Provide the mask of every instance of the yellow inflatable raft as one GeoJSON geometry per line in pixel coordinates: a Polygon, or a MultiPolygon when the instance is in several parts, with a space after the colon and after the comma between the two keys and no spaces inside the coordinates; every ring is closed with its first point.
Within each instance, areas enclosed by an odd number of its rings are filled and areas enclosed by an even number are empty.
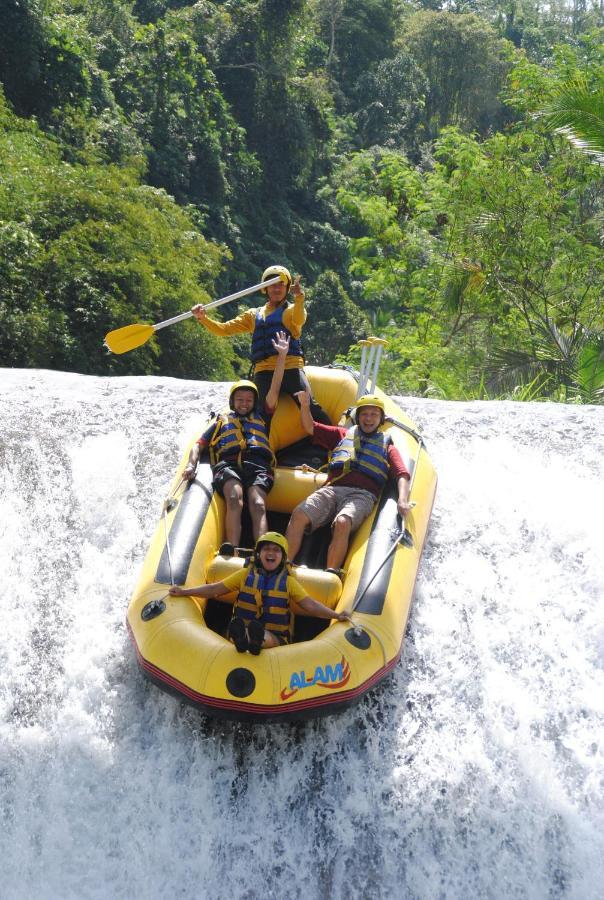
{"type": "MultiPolygon", "coordinates": [[[[232,606],[216,601],[166,595],[170,585],[195,585],[217,581],[245,564],[244,559],[219,557],[217,551],[224,539],[224,500],[212,491],[210,462],[200,462],[194,483],[179,485],[189,446],[173,483],[174,499],[165,505],[128,610],[127,621],[139,662],[146,676],[159,686],[213,715],[240,720],[293,720],[331,713],[353,704],[395,666],[399,658],[436,488],[436,471],[410,419],[380,391],[388,416],[385,426],[412,474],[411,498],[417,504],[407,518],[402,538],[394,491],[387,486],[370,517],[352,538],[345,563],[343,580],[323,570],[330,529],[322,529],[305,539],[294,574],[310,595],[338,611],[352,611],[351,622],[338,622],[298,616],[295,624],[293,644],[262,651],[260,655],[240,654],[224,636],[232,606]]],[[[309,444],[301,426],[298,409],[290,398],[282,396],[271,426],[270,440],[278,458],[274,486],[267,499],[269,529],[283,532],[294,506],[325,482],[323,450],[309,444]]],[[[345,368],[306,368],[315,396],[334,423],[344,422],[342,413],[354,404],[357,392],[356,375],[345,368]]],[[[246,546],[253,546],[248,522],[246,546]]]]}

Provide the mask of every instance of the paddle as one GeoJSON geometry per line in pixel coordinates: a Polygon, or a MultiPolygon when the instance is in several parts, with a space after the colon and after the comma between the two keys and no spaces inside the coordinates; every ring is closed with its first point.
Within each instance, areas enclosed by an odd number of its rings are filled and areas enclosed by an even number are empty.
{"type": "MultiPolygon", "coordinates": [[[[192,317],[193,313],[188,311],[170,319],[152,325],[138,324],[128,325],[108,332],[103,343],[111,353],[120,354],[130,351],[146,343],[156,331],[168,326],[192,317]]],[[[256,292],[263,288],[281,281],[281,277],[277,276],[263,282],[211,302],[205,306],[206,310],[212,309],[228,302],[256,292]]]]}

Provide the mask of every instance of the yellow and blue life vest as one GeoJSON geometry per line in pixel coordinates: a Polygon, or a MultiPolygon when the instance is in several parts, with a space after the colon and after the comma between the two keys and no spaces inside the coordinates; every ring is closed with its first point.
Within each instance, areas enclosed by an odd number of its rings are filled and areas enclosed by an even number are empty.
{"type": "Polygon", "coordinates": [[[210,442],[210,458],[212,465],[219,461],[237,457],[237,463],[241,464],[242,456],[244,452],[252,450],[263,451],[273,466],[275,459],[268,438],[268,429],[265,420],[254,412],[249,415],[241,417],[232,412],[218,417],[217,424],[210,442]]]}
{"type": "Polygon", "coordinates": [[[257,618],[265,628],[287,642],[291,640],[293,618],[290,610],[287,586],[288,570],[287,566],[280,567],[276,572],[266,572],[252,564],[248,570],[246,579],[239,593],[233,613],[247,622],[257,618]]]}
{"type": "Polygon", "coordinates": [[[345,436],[335,448],[331,455],[328,466],[330,476],[330,484],[352,471],[360,473],[370,478],[382,489],[389,475],[388,447],[392,442],[391,436],[379,431],[366,435],[357,425],[348,430],[345,436]]]}
{"type": "Polygon", "coordinates": [[[277,355],[272,343],[279,331],[284,331],[290,338],[288,356],[304,356],[300,339],[293,338],[290,331],[283,324],[283,314],[288,305],[284,303],[265,317],[260,309],[257,311],[254,329],[252,336],[251,355],[253,362],[258,362],[272,356],[277,355]]]}

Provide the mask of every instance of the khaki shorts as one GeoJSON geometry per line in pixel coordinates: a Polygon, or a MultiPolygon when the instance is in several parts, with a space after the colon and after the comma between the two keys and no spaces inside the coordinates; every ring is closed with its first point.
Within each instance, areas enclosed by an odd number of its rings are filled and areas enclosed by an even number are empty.
{"type": "Polygon", "coordinates": [[[369,515],[374,507],[377,498],[369,491],[354,487],[342,487],[327,485],[313,492],[306,500],[299,504],[297,508],[304,512],[310,520],[310,527],[307,531],[311,532],[328,523],[332,523],[336,516],[340,514],[348,517],[352,524],[352,531],[356,531],[369,515]]]}

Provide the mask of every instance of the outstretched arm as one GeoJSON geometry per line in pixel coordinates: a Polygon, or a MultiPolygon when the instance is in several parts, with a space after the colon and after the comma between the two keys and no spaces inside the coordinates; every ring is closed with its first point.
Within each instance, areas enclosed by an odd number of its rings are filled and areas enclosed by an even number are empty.
{"type": "Polygon", "coordinates": [[[230,589],[222,581],[193,587],[180,587],[174,586],[169,589],[170,596],[196,596],[210,599],[218,598],[224,594],[229,593],[230,589]]]}
{"type": "Polygon", "coordinates": [[[290,340],[285,332],[280,331],[272,342],[274,347],[277,352],[277,360],[273,374],[271,384],[265,400],[265,404],[268,411],[272,414],[277,405],[281,387],[290,340]]]}
{"type": "Polygon", "coordinates": [[[298,399],[300,406],[300,412],[302,425],[304,429],[309,435],[313,435],[314,431],[314,423],[310,409],[310,404],[311,396],[309,391],[300,391],[293,395],[298,399]]]}
{"type": "Polygon", "coordinates": [[[214,335],[219,336],[228,336],[236,334],[252,332],[254,330],[256,309],[247,310],[238,316],[225,322],[219,322],[209,317],[203,304],[197,304],[191,308],[191,312],[198,322],[214,335]]]}
{"type": "Polygon", "coordinates": [[[335,619],[339,621],[343,621],[349,618],[348,614],[344,613],[338,613],[331,609],[321,602],[307,596],[300,600],[292,601],[292,606],[297,607],[306,614],[320,618],[329,619],[335,619]]]}

